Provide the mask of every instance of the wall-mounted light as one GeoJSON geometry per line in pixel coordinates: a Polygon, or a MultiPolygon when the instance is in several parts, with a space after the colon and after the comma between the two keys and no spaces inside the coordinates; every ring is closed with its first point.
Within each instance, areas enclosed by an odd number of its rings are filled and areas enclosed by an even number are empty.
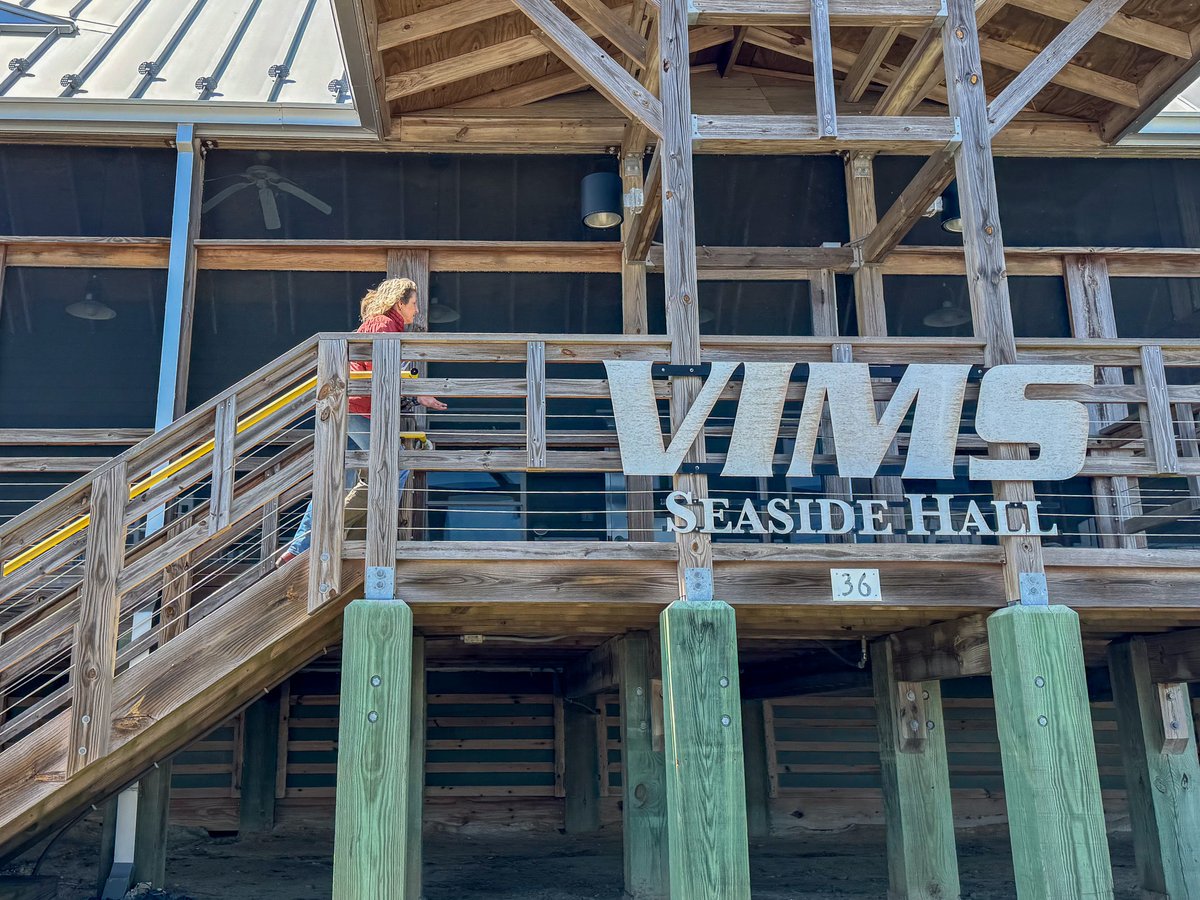
{"type": "Polygon", "coordinates": [[[942,201],[940,219],[942,229],[947,232],[959,234],[963,233],[963,226],[958,191],[956,182],[951,182],[941,196],[942,201]]]}
{"type": "Polygon", "coordinates": [[[65,311],[70,315],[77,318],[93,321],[102,321],[111,320],[118,314],[101,300],[101,286],[97,275],[93,273],[89,278],[83,300],[67,305],[65,311]]]}
{"type": "Polygon", "coordinates": [[[606,172],[589,174],[581,181],[581,215],[583,223],[590,228],[603,229],[619,226],[623,220],[622,191],[622,181],[616,173],[606,172]]]}

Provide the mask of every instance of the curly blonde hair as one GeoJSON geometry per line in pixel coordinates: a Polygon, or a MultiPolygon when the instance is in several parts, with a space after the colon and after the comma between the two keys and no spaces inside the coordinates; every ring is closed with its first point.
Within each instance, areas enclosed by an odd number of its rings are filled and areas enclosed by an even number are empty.
{"type": "Polygon", "coordinates": [[[360,317],[361,321],[386,314],[394,307],[407,301],[410,295],[417,293],[417,286],[413,279],[399,277],[387,279],[366,293],[360,304],[360,317]]]}

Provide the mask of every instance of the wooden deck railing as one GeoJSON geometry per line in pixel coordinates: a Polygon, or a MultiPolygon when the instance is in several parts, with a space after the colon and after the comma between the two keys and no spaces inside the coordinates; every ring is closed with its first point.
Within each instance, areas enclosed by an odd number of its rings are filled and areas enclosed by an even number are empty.
{"type": "MultiPolygon", "coordinates": [[[[72,710],[68,776],[105,755],[113,679],[258,581],[272,568],[284,513],[296,514],[311,493],[314,509],[309,601],[314,609],[341,589],[343,559],[365,557],[368,572],[395,568],[405,516],[393,487],[401,470],[488,473],[619,473],[621,466],[603,360],[668,361],[667,338],[629,336],[424,334],[381,336],[336,334],[312,339],[0,528],[0,749],[68,707],[72,710]],[[406,394],[438,396],[451,406],[445,413],[430,413],[426,430],[434,448],[403,442],[406,394]],[[356,468],[367,472],[365,529],[346,535],[345,472],[356,468]],[[371,452],[347,451],[350,398],[372,396],[371,452]],[[415,383],[402,380],[406,362],[427,363],[431,375],[415,383]],[[373,378],[351,377],[353,361],[372,362],[373,378]]],[[[1019,341],[1020,363],[1084,363],[1098,367],[1095,386],[1045,389],[1045,396],[1078,399],[1092,408],[1094,425],[1083,475],[1098,477],[1174,476],[1188,479],[1188,498],[1199,496],[1200,460],[1194,417],[1199,398],[1200,340],[1146,345],[1129,340],[1019,341]]],[[[704,337],[702,360],[822,362],[847,358],[877,366],[874,388],[878,401],[890,397],[904,365],[915,362],[983,363],[983,345],[972,339],[847,339],[704,337]]],[[[640,511],[628,505],[629,536],[652,539],[653,502],[643,498],[640,511]]],[[[730,417],[717,414],[706,429],[710,463],[721,462],[730,417]]],[[[962,461],[986,447],[965,429],[957,447],[962,461]]],[[[832,473],[833,457],[821,447],[814,464],[832,473]]],[[[789,387],[789,400],[803,399],[804,382],[789,387]]],[[[741,386],[734,380],[722,398],[736,400],[741,386]]],[[[655,385],[664,400],[670,389],[664,378],[655,385]]],[[[1126,525],[1146,528],[1152,515],[1126,525]]],[[[448,537],[431,530],[417,539],[448,537]]]]}

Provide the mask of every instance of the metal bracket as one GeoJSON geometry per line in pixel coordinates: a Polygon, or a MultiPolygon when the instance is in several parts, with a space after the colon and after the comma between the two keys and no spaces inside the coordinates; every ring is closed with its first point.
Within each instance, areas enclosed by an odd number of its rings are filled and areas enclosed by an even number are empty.
{"type": "Polygon", "coordinates": [[[652,377],[681,377],[686,376],[707,377],[711,371],[711,363],[703,363],[694,365],[670,364],[652,364],[652,377]]]}
{"type": "Polygon", "coordinates": [[[684,575],[685,595],[683,599],[690,602],[710,601],[714,599],[713,571],[708,568],[695,567],[686,569],[684,575]]]}
{"type": "Polygon", "coordinates": [[[644,191],[640,188],[634,188],[623,195],[623,206],[628,209],[634,212],[638,212],[642,210],[644,206],[644,191]]]}
{"type": "Polygon", "coordinates": [[[947,144],[946,150],[954,152],[962,143],[961,120],[957,115],[952,118],[954,129],[953,134],[947,144]]]}
{"type": "Polygon", "coordinates": [[[1045,573],[1018,573],[1018,579],[1020,598],[1020,604],[1024,606],[1048,606],[1048,587],[1045,573]]]}
{"type": "Polygon", "coordinates": [[[372,600],[393,600],[395,592],[395,571],[392,567],[380,566],[371,566],[366,568],[365,577],[365,598],[372,600]]]}

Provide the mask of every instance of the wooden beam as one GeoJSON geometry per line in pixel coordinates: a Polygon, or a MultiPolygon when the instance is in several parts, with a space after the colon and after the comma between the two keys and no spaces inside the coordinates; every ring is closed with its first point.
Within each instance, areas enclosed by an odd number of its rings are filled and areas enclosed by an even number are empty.
{"type": "Polygon", "coordinates": [[[750,144],[760,148],[767,144],[773,145],[769,152],[784,152],[793,145],[819,141],[842,147],[866,148],[879,150],[905,148],[914,153],[942,148],[955,143],[958,135],[954,122],[950,118],[927,116],[862,116],[844,117],[838,122],[835,114],[832,124],[825,123],[820,115],[695,115],[693,119],[693,137],[698,147],[704,143],[706,151],[735,149],[750,144]],[[837,133],[832,135],[825,131],[832,126],[837,133]]]}
{"type": "Polygon", "coordinates": [[[632,261],[646,261],[649,256],[652,244],[662,216],[662,160],[661,145],[656,145],[644,178],[643,187],[644,204],[641,210],[634,214],[626,231],[623,248],[623,258],[632,261]]]}
{"type": "Polygon", "coordinates": [[[1112,689],[1118,718],[1117,733],[1124,765],[1139,888],[1145,896],[1186,897],[1200,880],[1200,797],[1190,786],[1200,782],[1200,759],[1196,752],[1188,684],[1180,683],[1168,684],[1168,703],[1177,705],[1169,720],[1164,720],[1163,687],[1152,679],[1145,639],[1134,638],[1112,643],[1108,650],[1112,689]],[[1171,732],[1183,734],[1182,746],[1172,746],[1171,732]]]}
{"type": "Polygon", "coordinates": [[[748,26],[735,26],[733,38],[725,50],[725,54],[717,67],[721,78],[727,78],[737,62],[737,58],[745,41],[748,30],[748,26]]]}
{"type": "MultiPolygon", "coordinates": [[[[1182,59],[1189,59],[1192,55],[1192,43],[1187,32],[1123,13],[1119,13],[1102,27],[1101,32],[1124,41],[1160,51],[1182,59]]],[[[1006,0],[1011,5],[1064,22],[1070,22],[1077,18],[1088,5],[1087,0],[1006,0]]]]}
{"type": "Polygon", "coordinates": [[[413,789],[410,756],[412,649],[412,611],[400,601],[355,600],[345,609],[338,750],[333,895],[351,900],[408,895],[409,791],[413,789]]]}
{"type": "Polygon", "coordinates": [[[985,614],[979,614],[890,635],[888,639],[888,651],[897,679],[909,682],[924,682],[986,674],[990,673],[991,663],[985,614]]]}
{"type": "Polygon", "coordinates": [[[875,26],[868,35],[853,64],[843,81],[841,95],[846,102],[859,102],[900,33],[899,26],[875,26]]]}
{"type": "Polygon", "coordinates": [[[879,116],[903,115],[912,111],[923,100],[926,85],[938,70],[942,57],[942,31],[943,17],[938,16],[916,37],[914,46],[910,50],[900,69],[873,108],[872,115],[879,116]]]}
{"type": "Polygon", "coordinates": [[[1112,878],[1078,616],[1068,607],[1014,605],[992,614],[987,621],[992,660],[992,678],[1017,894],[1029,898],[1112,897],[1112,878]]]}
{"type": "Polygon", "coordinates": [[[671,604],[660,615],[664,690],[666,774],[671,900],[750,900],[750,885],[737,639],[734,610],[721,601],[680,600],[671,604]]]}
{"type": "Polygon", "coordinates": [[[1145,637],[1150,677],[1155,682],[1187,682],[1200,680],[1200,629],[1186,629],[1145,637]]]}
{"type": "Polygon", "coordinates": [[[339,39],[346,65],[346,75],[362,125],[382,140],[390,131],[390,109],[387,101],[394,98],[386,96],[383,65],[380,56],[376,3],[359,0],[332,0],[339,39]]]}
{"type": "Polygon", "coordinates": [[[372,370],[371,387],[370,446],[367,486],[366,556],[365,597],[371,600],[390,600],[395,598],[396,543],[400,517],[397,490],[401,471],[399,461],[401,442],[399,435],[403,428],[402,401],[402,375],[404,368],[401,339],[376,340],[371,347],[372,370]]]}
{"type": "Polygon", "coordinates": [[[565,698],[572,699],[610,692],[619,684],[619,638],[613,638],[591,651],[586,657],[567,666],[564,670],[562,681],[562,693],[565,698]]]}
{"type": "Polygon", "coordinates": [[[635,900],[660,900],[668,895],[667,813],[664,754],[653,747],[652,708],[653,696],[650,634],[641,630],[619,637],[618,664],[622,775],[622,829],[625,896],[635,900]]]}
{"type": "MultiPolygon", "coordinates": [[[[1139,105],[1139,87],[1134,83],[1066,62],[1055,70],[1049,80],[1053,83],[1133,109],[1139,105]]],[[[980,44],[982,61],[1020,73],[1034,66],[1040,54],[994,38],[981,37],[980,44]]]]}
{"type": "MultiPolygon", "coordinates": [[[[811,13],[811,0],[690,0],[689,13],[693,25],[745,25],[808,26],[811,13]]],[[[923,25],[938,15],[941,5],[937,0],[830,0],[830,21],[834,26],[923,25]]]]}
{"type": "Polygon", "coordinates": [[[577,13],[580,19],[589,23],[606,39],[625,55],[628,60],[637,66],[644,68],[648,63],[648,44],[646,38],[634,30],[627,21],[599,0],[566,0],[566,4],[577,13]]]}
{"type": "Polygon", "coordinates": [[[815,81],[816,114],[819,136],[824,139],[838,138],[839,132],[836,104],[836,95],[829,13],[829,0],[810,0],[810,31],[813,48],[813,65],[815,81]]]}
{"type": "Polygon", "coordinates": [[[441,6],[416,12],[383,22],[378,24],[378,49],[382,51],[413,42],[437,36],[443,33],[513,12],[512,0],[456,0],[441,6]]]}
{"type": "Polygon", "coordinates": [[[168,850],[168,835],[172,764],[169,759],[159,762],[138,781],[137,812],[134,829],[134,857],[130,880],[134,884],[146,883],[158,888],[165,887],[168,850]]]}
{"type": "Polygon", "coordinates": [[[996,127],[997,131],[1010,121],[1061,71],[1104,26],[1116,16],[1128,0],[1091,0],[1080,14],[1063,29],[1003,90],[988,107],[989,124],[1003,123],[996,127]]]}
{"type": "Polygon", "coordinates": [[[897,677],[891,639],[873,642],[871,650],[874,701],[877,717],[889,880],[889,897],[959,897],[960,891],[946,745],[946,723],[938,681],[912,682],[897,677]]]}
{"type": "Polygon", "coordinates": [[[1137,101],[1133,109],[1113,109],[1100,121],[1101,137],[1112,145],[1118,143],[1131,134],[1138,132],[1156,116],[1183,90],[1192,84],[1200,75],[1200,24],[1189,33],[1193,53],[1186,59],[1168,58],[1161,59],[1148,74],[1144,76],[1136,87],[1137,101]]]}
{"type": "Polygon", "coordinates": [[[516,4],[541,31],[541,37],[567,65],[589,81],[600,93],[632,119],[639,121],[656,135],[662,135],[663,117],[662,105],[656,97],[645,89],[549,0],[513,0],[516,4]]]}

